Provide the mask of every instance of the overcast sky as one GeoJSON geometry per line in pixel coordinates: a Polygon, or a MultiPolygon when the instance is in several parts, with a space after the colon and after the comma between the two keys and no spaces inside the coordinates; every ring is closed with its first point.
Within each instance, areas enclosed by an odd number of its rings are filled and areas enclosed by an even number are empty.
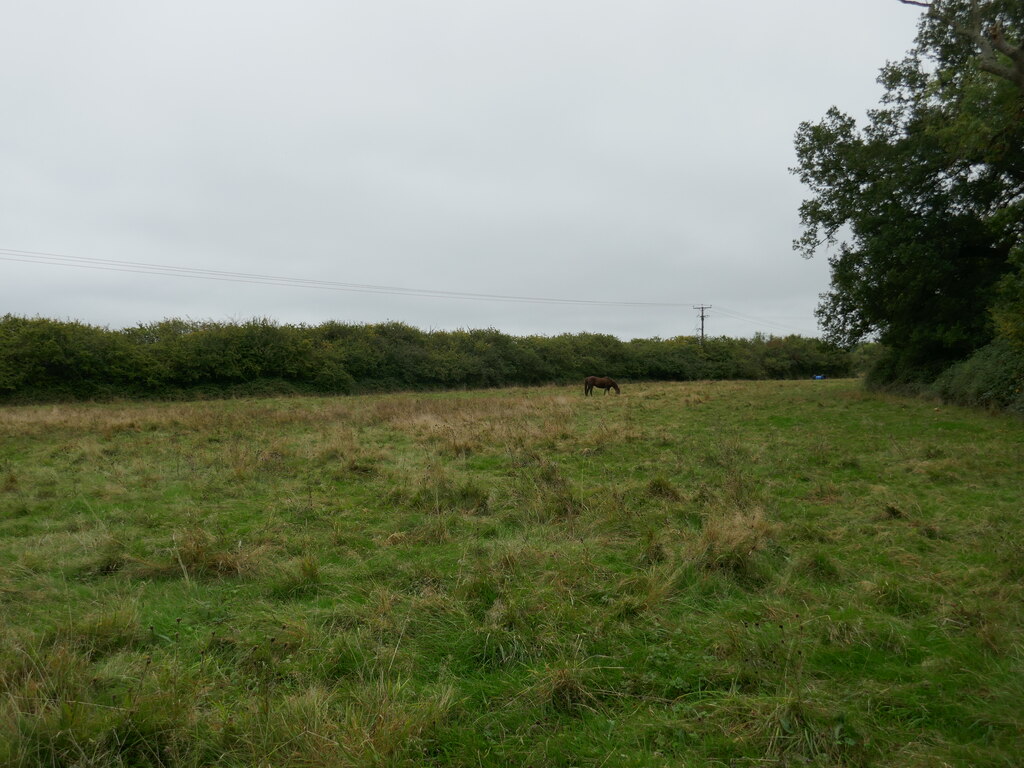
{"type": "Polygon", "coordinates": [[[829,281],[825,256],[807,262],[792,250],[804,190],[788,169],[795,164],[793,137],[800,121],[820,119],[833,103],[859,119],[879,101],[878,70],[910,49],[920,11],[893,0],[736,0],[732,2],[525,0],[143,1],[4,2],[0,61],[0,313],[76,320],[117,328],[173,317],[222,320],[268,317],[283,323],[402,321],[426,330],[492,327],[516,335],[593,331],[628,338],[693,334],[699,326],[697,304],[706,305],[708,335],[818,334],[813,309],[829,281]]]}

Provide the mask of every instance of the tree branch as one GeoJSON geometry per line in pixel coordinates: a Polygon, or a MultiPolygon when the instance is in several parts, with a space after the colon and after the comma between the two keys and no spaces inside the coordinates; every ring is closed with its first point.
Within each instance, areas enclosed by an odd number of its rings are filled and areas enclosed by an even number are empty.
{"type": "Polygon", "coordinates": [[[1001,26],[996,24],[989,31],[988,36],[992,45],[995,49],[1009,58],[1014,64],[1013,69],[1017,72],[1018,85],[1021,85],[1024,80],[1021,76],[1024,72],[1024,44],[1013,45],[1006,40],[1001,26]]]}
{"type": "MultiPolygon", "coordinates": [[[[953,28],[959,34],[971,40],[980,50],[978,65],[981,70],[1012,83],[1024,96],[1024,44],[1014,45],[1007,41],[1000,26],[996,24],[984,32],[977,0],[972,0],[970,7],[970,26],[954,24],[953,28]],[[997,52],[1009,58],[1011,63],[1009,66],[1000,61],[997,52]]],[[[897,0],[902,4],[928,8],[928,14],[934,18],[939,18],[933,2],[925,2],[921,0],[897,0]]]]}
{"type": "Polygon", "coordinates": [[[1024,93],[1024,46],[1020,45],[1015,46],[1008,42],[1003,34],[1001,27],[997,24],[985,32],[982,31],[980,21],[975,18],[969,29],[958,29],[958,31],[972,39],[980,48],[979,68],[984,71],[1013,83],[1023,95],[1024,93]],[[1010,59],[1011,65],[1002,64],[997,55],[997,51],[1010,59]]]}

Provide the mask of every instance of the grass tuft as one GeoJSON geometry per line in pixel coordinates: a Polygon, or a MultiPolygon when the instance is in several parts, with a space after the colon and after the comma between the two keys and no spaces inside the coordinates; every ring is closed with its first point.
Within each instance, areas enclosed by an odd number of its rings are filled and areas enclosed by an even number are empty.
{"type": "Polygon", "coordinates": [[[531,708],[539,709],[551,716],[579,717],[587,713],[596,713],[599,703],[598,690],[595,686],[595,672],[582,663],[574,662],[546,667],[533,673],[529,685],[520,696],[531,708]]]}
{"type": "Polygon", "coordinates": [[[650,497],[664,499],[670,501],[680,501],[681,495],[677,488],[669,481],[665,478],[661,476],[653,477],[647,484],[646,491],[650,497]]]}
{"type": "Polygon", "coordinates": [[[233,548],[223,539],[219,540],[206,530],[196,527],[192,527],[172,536],[173,546],[171,553],[174,561],[170,567],[172,571],[175,563],[179,568],[184,578],[229,577],[239,575],[252,567],[252,554],[244,551],[239,543],[233,548]]]}
{"type": "Polygon", "coordinates": [[[324,583],[324,575],[319,563],[315,557],[308,555],[300,558],[295,562],[287,564],[281,571],[277,579],[271,582],[268,594],[273,597],[280,599],[293,599],[299,597],[305,597],[316,593],[324,583]]]}
{"type": "Polygon", "coordinates": [[[795,563],[796,571],[810,580],[825,583],[834,583],[840,580],[842,573],[838,564],[827,554],[820,551],[813,551],[801,557],[795,563]]]}
{"type": "Polygon", "coordinates": [[[757,507],[745,510],[725,509],[710,512],[705,516],[700,533],[689,545],[687,555],[707,570],[721,571],[745,580],[762,580],[763,570],[759,556],[770,540],[774,527],[767,519],[763,510],[757,507]]]}

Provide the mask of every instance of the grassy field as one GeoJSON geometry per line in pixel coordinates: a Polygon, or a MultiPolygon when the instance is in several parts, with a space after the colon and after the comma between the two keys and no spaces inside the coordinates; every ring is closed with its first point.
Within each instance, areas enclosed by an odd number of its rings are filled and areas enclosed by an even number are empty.
{"type": "Polygon", "coordinates": [[[1024,421],[865,393],[852,381],[626,384],[621,396],[582,397],[582,387],[367,397],[0,408],[0,764],[18,766],[996,766],[1021,765],[1024,735],[1024,421]]]}

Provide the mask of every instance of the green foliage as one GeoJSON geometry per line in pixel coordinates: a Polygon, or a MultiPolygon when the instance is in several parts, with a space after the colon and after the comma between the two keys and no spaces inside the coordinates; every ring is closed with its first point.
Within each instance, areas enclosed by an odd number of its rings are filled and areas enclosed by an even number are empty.
{"type": "Polygon", "coordinates": [[[20,318],[6,314],[0,321],[0,396],[9,396],[30,391],[38,398],[100,397],[123,393],[132,394],[143,390],[153,382],[156,374],[150,359],[120,334],[75,322],[20,318]]]}
{"type": "Polygon", "coordinates": [[[933,388],[938,395],[949,402],[995,409],[1004,409],[1024,415],[1024,349],[1005,339],[998,339],[966,360],[951,367],[938,378],[933,388]]]}
{"type": "Polygon", "coordinates": [[[603,334],[565,334],[553,337],[512,337],[494,329],[426,332],[398,322],[373,325],[326,323],[316,327],[280,325],[264,318],[238,323],[197,322],[173,319],[117,331],[43,319],[30,320],[9,315],[0,319],[0,401],[37,401],[146,396],[155,397],[250,395],[285,393],[348,394],[358,392],[490,387],[576,381],[595,373],[627,380],[664,379],[806,378],[814,375],[845,376],[851,371],[849,355],[831,344],[797,336],[742,339],[711,338],[702,346],[694,338],[620,340],[603,334]]]}
{"type": "MultiPolygon", "coordinates": [[[[1024,17],[1019,3],[950,0],[935,3],[922,17],[916,47],[904,61],[885,66],[879,81],[887,88],[880,107],[870,112],[865,128],[833,107],[819,124],[802,123],[796,136],[797,173],[813,194],[799,209],[805,232],[795,245],[809,258],[824,244],[839,246],[829,258],[833,281],[818,310],[827,338],[846,346],[875,338],[891,349],[875,380],[924,382],[991,341],[995,330],[1006,333],[1013,322],[998,319],[994,329],[989,312],[997,303],[997,285],[1014,294],[1011,254],[1024,238],[1024,215],[1020,202],[1024,187],[1024,85],[1002,71],[1004,63],[985,41],[997,33],[1019,47],[1024,17]],[[987,66],[990,52],[999,66],[987,66]]],[[[1008,302],[1021,318],[1019,297],[1008,302]]]]}
{"type": "Polygon", "coordinates": [[[885,353],[885,348],[881,345],[875,342],[860,342],[851,351],[851,364],[852,372],[858,375],[864,375],[874,368],[885,353]]]}
{"type": "Polygon", "coordinates": [[[996,301],[992,309],[993,320],[998,337],[1005,340],[1019,349],[1024,351],[1024,246],[1016,250],[1011,256],[1012,271],[1003,278],[999,285],[996,301]]]}

